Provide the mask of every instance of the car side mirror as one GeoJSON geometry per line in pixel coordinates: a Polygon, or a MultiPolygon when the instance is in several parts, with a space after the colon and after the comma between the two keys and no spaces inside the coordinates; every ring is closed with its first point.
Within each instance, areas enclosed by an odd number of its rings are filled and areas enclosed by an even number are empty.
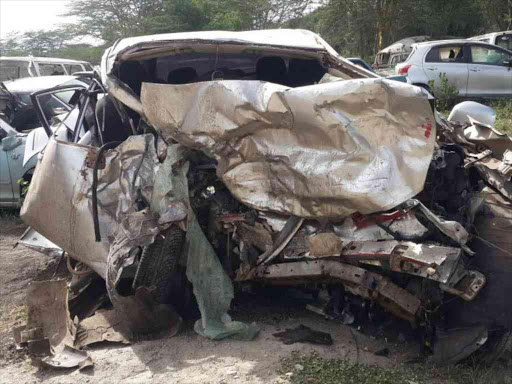
{"type": "Polygon", "coordinates": [[[512,67],[512,60],[505,60],[504,62],[503,60],[503,65],[507,67],[512,67]]]}

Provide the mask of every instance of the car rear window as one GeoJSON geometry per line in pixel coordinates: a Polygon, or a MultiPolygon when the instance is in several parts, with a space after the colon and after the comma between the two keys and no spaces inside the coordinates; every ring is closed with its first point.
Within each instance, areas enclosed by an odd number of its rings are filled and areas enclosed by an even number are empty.
{"type": "Polygon", "coordinates": [[[455,62],[464,62],[465,60],[464,55],[464,51],[462,46],[444,46],[442,47],[434,47],[430,50],[425,59],[425,62],[442,62],[446,63],[455,62]]]}
{"type": "Polygon", "coordinates": [[[16,79],[20,78],[29,77],[30,75],[28,69],[29,63],[25,61],[18,61],[2,60],[0,63],[0,81],[4,81],[16,79]]]}

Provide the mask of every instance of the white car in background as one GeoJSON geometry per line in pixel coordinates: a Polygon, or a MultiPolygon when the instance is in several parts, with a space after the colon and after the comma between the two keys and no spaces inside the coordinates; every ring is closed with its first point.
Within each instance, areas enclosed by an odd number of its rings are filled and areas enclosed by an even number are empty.
{"type": "Polygon", "coordinates": [[[512,30],[508,30],[510,31],[506,31],[490,33],[484,35],[476,36],[467,39],[473,41],[478,41],[495,45],[505,49],[512,50],[512,30]]]}
{"type": "Polygon", "coordinates": [[[0,81],[15,80],[20,78],[44,76],[67,75],[71,75],[75,73],[94,70],[92,65],[85,61],[80,61],[68,59],[29,56],[27,57],[0,57],[0,81]]]}
{"type": "Polygon", "coordinates": [[[414,44],[413,49],[407,60],[396,67],[396,74],[407,76],[411,83],[430,90],[429,81],[434,81],[434,87],[438,88],[441,84],[440,74],[444,73],[449,83],[456,86],[460,98],[512,98],[512,51],[493,45],[476,41],[462,40],[446,40],[414,44]]]}

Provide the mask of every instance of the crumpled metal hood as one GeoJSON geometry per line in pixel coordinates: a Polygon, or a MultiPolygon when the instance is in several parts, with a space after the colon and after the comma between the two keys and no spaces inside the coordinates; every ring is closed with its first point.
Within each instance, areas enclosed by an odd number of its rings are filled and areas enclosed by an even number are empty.
{"type": "Polygon", "coordinates": [[[215,157],[218,162],[217,174],[237,199],[255,209],[309,218],[346,216],[356,211],[366,214],[393,208],[422,191],[434,148],[435,134],[434,118],[426,95],[418,88],[402,83],[380,79],[365,79],[322,84],[292,89],[281,85],[256,81],[216,81],[182,85],[143,84],[141,100],[145,116],[168,143],[172,139],[190,148],[201,150],[215,157]]]}

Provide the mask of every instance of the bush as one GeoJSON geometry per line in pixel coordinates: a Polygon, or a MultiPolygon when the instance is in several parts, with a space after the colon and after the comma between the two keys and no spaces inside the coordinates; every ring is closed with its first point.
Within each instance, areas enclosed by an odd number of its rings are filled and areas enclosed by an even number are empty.
{"type": "Polygon", "coordinates": [[[440,111],[446,111],[451,109],[455,105],[457,98],[459,92],[456,86],[451,83],[450,85],[445,73],[440,73],[439,76],[441,84],[440,87],[435,87],[435,83],[433,79],[428,82],[428,85],[432,91],[435,97],[435,104],[436,108],[440,111]]]}
{"type": "Polygon", "coordinates": [[[490,107],[494,109],[496,113],[496,121],[495,128],[500,131],[509,135],[512,135],[512,98],[507,100],[493,101],[488,103],[490,107]]]}

